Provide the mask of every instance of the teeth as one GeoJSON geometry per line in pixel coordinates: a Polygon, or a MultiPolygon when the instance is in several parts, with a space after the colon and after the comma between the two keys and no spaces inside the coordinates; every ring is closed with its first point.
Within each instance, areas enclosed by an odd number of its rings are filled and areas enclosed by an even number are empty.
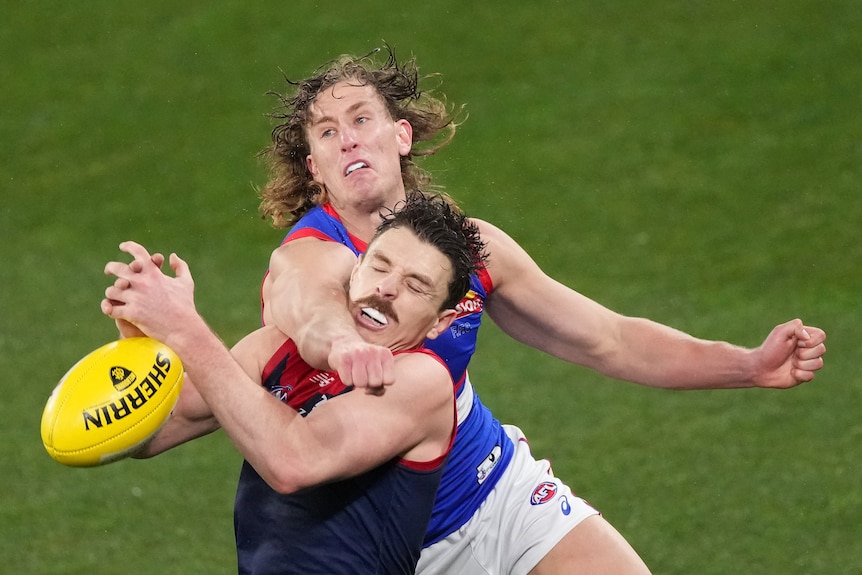
{"type": "Polygon", "coordinates": [[[360,161],[349,165],[345,171],[345,175],[349,175],[353,172],[358,169],[367,167],[367,163],[360,161]]]}
{"type": "Polygon", "coordinates": [[[387,320],[385,316],[377,310],[373,308],[362,308],[362,312],[363,314],[379,324],[383,325],[387,325],[387,320]]]}

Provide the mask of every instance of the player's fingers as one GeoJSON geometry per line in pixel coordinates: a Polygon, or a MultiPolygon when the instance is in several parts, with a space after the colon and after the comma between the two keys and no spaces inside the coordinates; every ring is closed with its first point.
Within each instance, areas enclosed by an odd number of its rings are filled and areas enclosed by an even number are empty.
{"type": "Polygon", "coordinates": [[[105,275],[113,275],[117,277],[127,277],[134,273],[130,268],[128,264],[121,262],[113,261],[109,261],[105,266],[104,271],[105,275]]]}
{"type": "Polygon", "coordinates": [[[365,370],[363,374],[365,381],[365,385],[370,389],[379,389],[383,387],[383,366],[374,358],[370,358],[365,364],[365,370]]]}
{"type": "Polygon", "coordinates": [[[125,312],[126,307],[123,302],[119,302],[107,297],[102,300],[100,307],[103,313],[107,316],[115,320],[127,320],[125,312]]]}
{"type": "Polygon", "coordinates": [[[808,336],[805,338],[799,338],[798,345],[802,347],[815,347],[823,343],[826,339],[826,335],[825,331],[819,328],[811,326],[803,326],[803,332],[808,336]]]}
{"type": "Polygon", "coordinates": [[[118,289],[115,285],[111,285],[106,288],[104,292],[105,297],[111,300],[116,301],[120,301],[116,298],[123,296],[123,290],[118,289]]]}
{"type": "Polygon", "coordinates": [[[821,358],[826,352],[826,347],[824,343],[820,343],[812,347],[798,347],[795,352],[796,356],[799,360],[807,360],[821,358]]]}
{"type": "Polygon", "coordinates": [[[813,379],[815,375],[813,371],[806,370],[800,369],[792,369],[791,373],[795,380],[799,383],[809,382],[813,379]]]}
{"type": "Polygon", "coordinates": [[[391,351],[387,348],[379,346],[371,346],[365,351],[364,366],[364,376],[366,379],[366,385],[371,388],[380,389],[387,385],[394,383],[394,360],[391,351]]]}
{"type": "Polygon", "coordinates": [[[119,243],[119,250],[126,253],[137,259],[149,260],[151,256],[147,250],[139,243],[130,240],[119,243]]]}
{"type": "Polygon", "coordinates": [[[373,376],[373,370],[369,365],[366,358],[359,357],[352,362],[351,374],[353,385],[360,388],[379,387],[374,381],[373,376]]]}
{"type": "Polygon", "coordinates": [[[349,358],[345,358],[342,364],[338,366],[336,370],[341,380],[344,385],[349,386],[354,385],[354,381],[352,373],[352,366],[349,358]]]}
{"type": "Polygon", "coordinates": [[[795,369],[811,372],[817,371],[823,367],[824,361],[822,357],[816,357],[816,358],[801,360],[797,359],[793,364],[795,369]]]}
{"type": "Polygon", "coordinates": [[[176,278],[181,281],[193,290],[194,288],[194,281],[187,262],[174,253],[170,254],[170,265],[174,272],[176,278]]]}
{"type": "Polygon", "coordinates": [[[381,381],[384,386],[395,384],[395,375],[394,358],[390,350],[386,349],[381,361],[381,381]]]}

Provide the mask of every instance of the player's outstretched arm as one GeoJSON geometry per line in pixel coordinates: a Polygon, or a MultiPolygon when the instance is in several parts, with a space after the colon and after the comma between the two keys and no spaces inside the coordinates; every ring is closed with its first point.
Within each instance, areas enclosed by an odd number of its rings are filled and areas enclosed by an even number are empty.
{"type": "Polygon", "coordinates": [[[354,322],[347,311],[345,287],[357,258],[352,251],[340,244],[312,238],[301,238],[278,247],[271,256],[270,270],[264,283],[263,294],[265,323],[279,327],[282,332],[291,334],[306,362],[319,369],[336,371],[345,384],[374,388],[394,382],[392,353],[386,348],[365,342],[356,331],[354,322]]]}
{"type": "Polygon", "coordinates": [[[777,326],[759,349],[749,349],[722,342],[699,339],[667,326],[645,319],[624,316],[610,310],[547,276],[524,250],[508,234],[486,222],[477,221],[489,254],[488,269],[495,288],[485,305],[489,314],[501,329],[515,339],[566,361],[592,368],[610,377],[656,387],[675,389],[707,389],[745,387],[790,387],[811,379],[823,363],[825,333],[817,327],[805,326],[798,320],[777,326]]]}

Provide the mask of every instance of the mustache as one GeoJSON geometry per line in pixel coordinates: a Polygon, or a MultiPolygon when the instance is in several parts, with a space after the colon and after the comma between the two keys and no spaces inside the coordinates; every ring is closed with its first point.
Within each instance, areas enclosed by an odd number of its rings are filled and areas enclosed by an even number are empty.
{"type": "Polygon", "coordinates": [[[398,322],[398,318],[390,302],[375,295],[371,295],[354,301],[354,304],[360,307],[371,307],[398,322]]]}

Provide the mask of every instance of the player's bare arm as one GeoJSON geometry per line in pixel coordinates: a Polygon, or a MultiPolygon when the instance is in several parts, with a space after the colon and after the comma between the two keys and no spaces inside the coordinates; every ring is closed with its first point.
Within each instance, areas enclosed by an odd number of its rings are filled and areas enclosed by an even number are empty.
{"type": "Polygon", "coordinates": [[[346,393],[318,405],[302,422],[305,426],[283,447],[291,455],[274,460],[281,468],[273,475],[279,479],[282,489],[298,489],[323,482],[345,478],[367,471],[397,457],[418,461],[431,461],[447,452],[455,424],[453,386],[447,370],[439,361],[421,353],[403,353],[395,357],[395,371],[398,384],[388,388],[384,394],[346,393]]]}
{"type": "Polygon", "coordinates": [[[703,340],[647,319],[621,316],[547,276],[524,250],[503,231],[486,222],[477,221],[489,252],[488,271],[496,288],[486,303],[488,313],[501,329],[515,339],[566,361],[592,368],[610,377],[656,387],[676,389],[706,389],[748,387],[788,388],[812,379],[823,364],[825,332],[796,320],[775,327],[760,347],[749,349],[723,342],[703,340]]]}
{"type": "MultiPolygon", "coordinates": [[[[107,309],[111,317],[132,322],[148,335],[165,343],[183,358],[185,368],[215,418],[242,454],[274,489],[285,492],[363,472],[397,455],[419,456],[442,445],[447,446],[453,424],[452,383],[447,371],[439,362],[423,355],[413,359],[409,353],[399,357],[399,377],[405,385],[395,386],[380,396],[352,392],[330,400],[305,418],[270,394],[249,376],[194,309],[193,282],[186,263],[174,254],[169,258],[176,277],[169,277],[150,262],[143,247],[127,241],[120,247],[144,263],[138,273],[117,262],[110,263],[105,269],[124,281],[124,287],[111,286],[106,291],[107,299],[117,303],[107,309]]],[[[249,348],[271,354],[271,348],[249,344],[249,348]]],[[[233,353],[242,353],[239,343],[233,353]]]]}
{"type": "Polygon", "coordinates": [[[276,248],[271,257],[270,270],[263,287],[265,321],[292,335],[304,360],[314,367],[337,372],[345,384],[361,387],[378,387],[393,383],[393,364],[391,350],[365,342],[356,331],[353,321],[346,310],[345,286],[356,258],[352,251],[341,244],[303,237],[276,248]]]}

